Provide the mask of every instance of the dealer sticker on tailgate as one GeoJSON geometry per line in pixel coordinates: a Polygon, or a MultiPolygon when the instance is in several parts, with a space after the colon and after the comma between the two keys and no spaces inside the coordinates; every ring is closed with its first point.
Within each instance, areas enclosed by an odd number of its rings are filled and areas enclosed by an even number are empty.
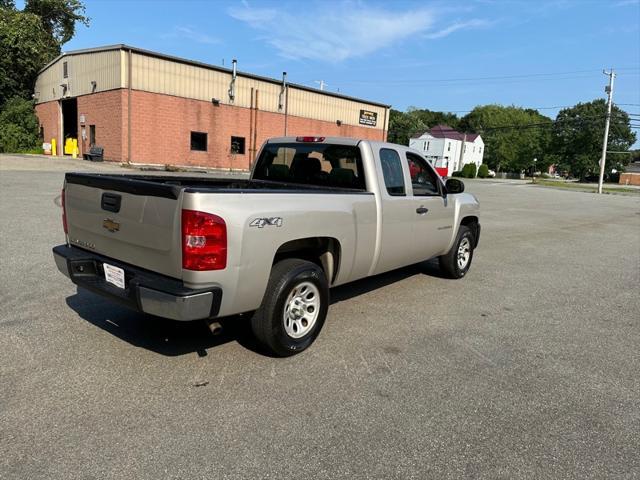
{"type": "Polygon", "coordinates": [[[106,281],[120,288],[125,289],[125,275],[123,269],[106,263],[103,264],[105,276],[106,281]]]}

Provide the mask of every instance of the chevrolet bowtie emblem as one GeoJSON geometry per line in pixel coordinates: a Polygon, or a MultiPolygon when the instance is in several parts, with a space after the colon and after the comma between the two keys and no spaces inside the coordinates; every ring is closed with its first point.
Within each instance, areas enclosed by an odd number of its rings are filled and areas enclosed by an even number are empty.
{"type": "Polygon", "coordinates": [[[120,230],[120,224],[108,218],[103,221],[103,227],[111,232],[115,232],[120,230]]]}

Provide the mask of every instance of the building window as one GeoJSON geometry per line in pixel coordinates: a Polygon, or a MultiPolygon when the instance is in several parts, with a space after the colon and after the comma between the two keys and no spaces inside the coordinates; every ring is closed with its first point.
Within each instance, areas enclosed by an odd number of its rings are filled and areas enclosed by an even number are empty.
{"type": "Polygon", "coordinates": [[[63,78],[68,78],[68,62],[66,61],[64,62],[63,63],[63,78]]]}
{"type": "Polygon", "coordinates": [[[40,125],[39,134],[39,139],[42,141],[44,141],[44,126],[42,125],[40,125]]]}
{"type": "Polygon", "coordinates": [[[451,151],[451,142],[448,142],[448,146],[447,151],[451,151]]]}
{"type": "Polygon", "coordinates": [[[207,133],[200,132],[196,132],[192,131],[191,134],[191,151],[207,151],[207,133]]]}
{"type": "Polygon", "coordinates": [[[232,154],[237,154],[244,155],[245,153],[245,137],[241,137],[231,136],[231,141],[230,150],[232,154]]]}
{"type": "Polygon", "coordinates": [[[90,146],[94,146],[96,143],[96,134],[95,125],[90,125],[89,128],[89,134],[90,142],[90,146]]]}

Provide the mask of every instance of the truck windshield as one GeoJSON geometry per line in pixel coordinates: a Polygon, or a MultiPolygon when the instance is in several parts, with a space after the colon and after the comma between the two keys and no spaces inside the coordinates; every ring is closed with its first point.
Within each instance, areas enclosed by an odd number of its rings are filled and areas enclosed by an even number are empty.
{"type": "Polygon", "coordinates": [[[315,143],[279,143],[265,145],[254,169],[253,179],[276,181],[317,186],[366,190],[360,149],[356,146],[315,143]]]}

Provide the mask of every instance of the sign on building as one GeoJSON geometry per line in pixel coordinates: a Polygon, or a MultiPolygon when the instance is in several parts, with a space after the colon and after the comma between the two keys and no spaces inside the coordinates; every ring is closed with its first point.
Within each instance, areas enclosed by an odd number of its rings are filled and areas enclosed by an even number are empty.
{"type": "Polygon", "coordinates": [[[360,112],[359,123],[362,125],[372,126],[376,126],[377,122],[377,112],[374,112],[366,110],[361,109],[360,112]]]}

